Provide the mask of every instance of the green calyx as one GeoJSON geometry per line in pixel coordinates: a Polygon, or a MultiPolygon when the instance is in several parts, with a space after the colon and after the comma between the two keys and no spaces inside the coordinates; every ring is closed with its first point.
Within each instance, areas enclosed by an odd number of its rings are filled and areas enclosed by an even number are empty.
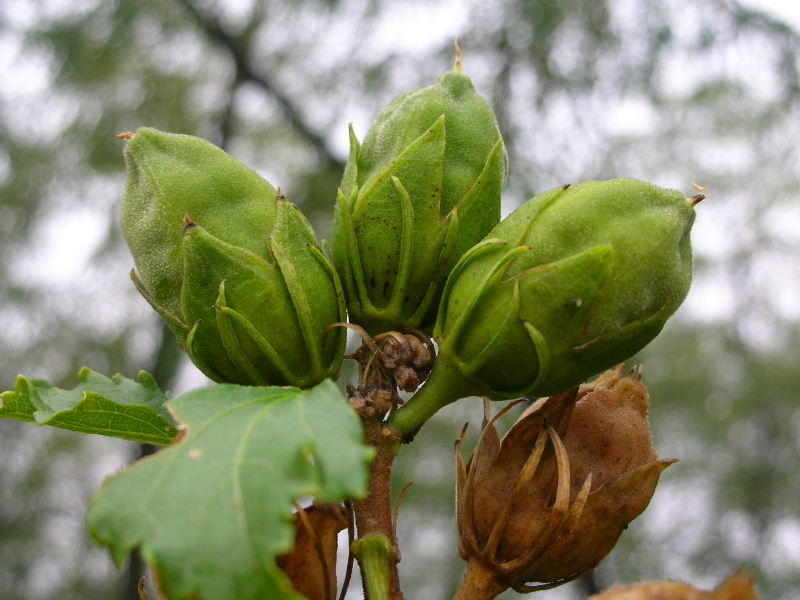
{"type": "Polygon", "coordinates": [[[330,324],[346,320],[343,294],[335,271],[319,249],[313,231],[299,210],[274,190],[264,179],[213,145],[196,137],[139,129],[125,151],[129,177],[123,211],[123,228],[138,270],[131,275],[137,288],[169,325],[195,364],[214,381],[258,385],[276,384],[308,387],[337,374],[344,352],[345,334],[337,329],[325,333],[330,324]]]}
{"type": "Polygon", "coordinates": [[[682,194],[629,178],[559,187],[534,197],[491,231],[487,239],[466,253],[450,275],[442,300],[434,334],[440,346],[439,358],[458,371],[471,388],[471,392],[499,399],[527,395],[555,395],[626,359],[650,342],[685,298],[690,284],[692,263],[689,233],[695,215],[691,204],[682,194]]]}
{"type": "Polygon", "coordinates": [[[491,108],[477,93],[471,80],[458,72],[445,73],[434,85],[400,96],[383,109],[361,144],[351,130],[350,153],[336,204],[333,239],[334,264],[342,279],[352,320],[374,335],[392,328],[432,326],[445,278],[463,253],[482,238],[500,219],[500,193],[506,171],[506,152],[491,108]]]}

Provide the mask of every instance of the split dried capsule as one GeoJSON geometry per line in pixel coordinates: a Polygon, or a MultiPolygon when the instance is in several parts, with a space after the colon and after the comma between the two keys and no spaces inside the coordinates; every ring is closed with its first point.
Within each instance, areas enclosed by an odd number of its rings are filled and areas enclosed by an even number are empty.
{"type": "Polygon", "coordinates": [[[329,325],[345,320],[343,297],[336,273],[318,248],[313,231],[301,212],[253,171],[212,144],[199,138],[143,128],[137,131],[125,147],[128,181],[122,214],[123,229],[138,271],[131,274],[139,291],[170,326],[194,363],[214,381],[256,385],[276,384],[306,387],[337,374],[344,353],[345,334],[337,329],[324,336],[329,325]]]}
{"type": "Polygon", "coordinates": [[[333,261],[342,279],[351,319],[374,335],[391,329],[432,326],[444,281],[461,255],[484,236],[500,220],[500,192],[506,173],[506,154],[493,110],[478,94],[471,80],[457,71],[443,74],[434,85],[399,96],[382,110],[361,144],[351,129],[349,157],[336,204],[333,240],[333,261]]]}
{"type": "Polygon", "coordinates": [[[662,471],[675,461],[659,460],[652,438],[648,417],[649,393],[638,372],[623,378],[621,367],[603,374],[596,381],[560,395],[538,400],[524,413],[501,440],[493,420],[487,419],[480,439],[469,461],[465,462],[460,453],[463,434],[456,445],[457,475],[457,518],[460,553],[469,563],[465,581],[497,594],[510,586],[520,592],[531,592],[566,583],[590,571],[612,550],[626,526],[647,508],[662,471]]]}
{"type": "Polygon", "coordinates": [[[485,240],[468,251],[451,273],[443,296],[434,335],[441,348],[429,385],[442,370],[459,379],[462,395],[481,394],[496,398],[557,394],[632,356],[655,337],[686,296],[691,282],[692,259],[689,234],[694,218],[693,200],[677,192],[632,179],[588,182],[554,189],[534,197],[492,230],[485,240]]]}

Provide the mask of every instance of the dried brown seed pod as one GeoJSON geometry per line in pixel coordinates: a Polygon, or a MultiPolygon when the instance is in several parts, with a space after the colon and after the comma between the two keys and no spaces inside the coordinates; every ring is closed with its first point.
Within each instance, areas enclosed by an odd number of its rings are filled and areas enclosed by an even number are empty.
{"type": "Polygon", "coordinates": [[[753,581],[742,570],[722,582],[718,587],[711,591],[704,591],[682,582],[664,581],[658,581],[644,582],[622,587],[614,587],[602,593],[591,596],[588,600],[758,600],[753,581]]]}
{"type": "Polygon", "coordinates": [[[297,507],[295,523],[295,545],[292,551],[279,557],[277,564],[290,579],[294,588],[310,600],[335,600],[337,587],[336,576],[337,541],[339,532],[348,527],[348,519],[344,507],[336,504],[316,504],[306,508],[297,507]]]}
{"type": "Polygon", "coordinates": [[[653,445],[647,413],[649,394],[637,371],[624,378],[620,367],[585,385],[558,396],[537,400],[519,419],[501,440],[494,423],[498,417],[487,421],[473,455],[466,465],[459,451],[463,435],[456,444],[458,477],[457,518],[460,536],[460,553],[469,563],[466,581],[478,581],[490,591],[474,597],[491,598],[509,586],[518,591],[533,591],[566,583],[590,570],[613,548],[626,526],[648,506],[661,472],[674,461],[659,459],[653,445]]]}

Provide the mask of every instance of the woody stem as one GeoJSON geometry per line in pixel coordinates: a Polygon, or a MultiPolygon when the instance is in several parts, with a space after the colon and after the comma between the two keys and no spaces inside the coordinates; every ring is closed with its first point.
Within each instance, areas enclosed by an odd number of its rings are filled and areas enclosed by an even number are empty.
{"type": "MultiPolygon", "coordinates": [[[[366,497],[354,502],[355,519],[359,538],[363,539],[370,534],[382,534],[390,543],[387,569],[389,594],[386,600],[404,600],[400,587],[397,566],[400,557],[392,517],[391,484],[391,471],[393,462],[400,445],[400,437],[394,430],[384,425],[380,418],[362,418],[365,431],[366,442],[376,450],[376,455],[370,466],[370,478],[369,491],[366,497]]],[[[368,594],[371,587],[375,587],[369,579],[377,575],[375,567],[359,557],[364,587],[368,594]]],[[[368,596],[369,600],[383,600],[383,598],[372,598],[368,596]]]]}

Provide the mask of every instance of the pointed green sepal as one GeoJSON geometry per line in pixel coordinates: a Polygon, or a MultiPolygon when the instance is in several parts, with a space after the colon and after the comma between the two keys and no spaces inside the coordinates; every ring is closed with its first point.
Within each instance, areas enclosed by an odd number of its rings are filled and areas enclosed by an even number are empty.
{"type": "Polygon", "coordinates": [[[449,245],[448,259],[449,271],[457,259],[465,253],[476,241],[480,239],[500,221],[500,205],[496,200],[500,196],[506,173],[505,147],[502,138],[499,138],[489,155],[483,169],[469,190],[453,209],[451,213],[451,219],[457,215],[463,224],[457,231],[458,235],[449,245]]]}

